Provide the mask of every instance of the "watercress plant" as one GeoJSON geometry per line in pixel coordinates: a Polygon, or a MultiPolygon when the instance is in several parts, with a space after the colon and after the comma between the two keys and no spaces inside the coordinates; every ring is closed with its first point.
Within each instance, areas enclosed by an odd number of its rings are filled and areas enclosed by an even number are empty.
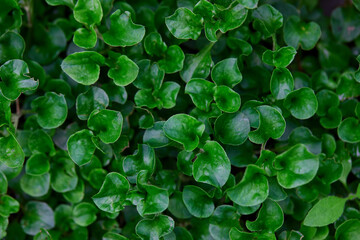
{"type": "Polygon", "coordinates": [[[350,240],[360,239],[360,67],[360,0],[341,1],[333,8],[325,1],[309,0],[2,0],[0,10],[0,239],[71,240],[101,239],[107,240],[141,239],[272,240],[321,239],[350,240]]]}

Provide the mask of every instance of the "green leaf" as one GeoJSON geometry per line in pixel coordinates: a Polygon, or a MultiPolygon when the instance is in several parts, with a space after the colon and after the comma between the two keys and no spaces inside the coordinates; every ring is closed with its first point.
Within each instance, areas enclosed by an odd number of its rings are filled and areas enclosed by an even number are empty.
{"type": "Polygon", "coordinates": [[[8,181],[6,176],[1,170],[0,173],[0,194],[6,194],[8,187],[8,181]]]}
{"type": "Polygon", "coordinates": [[[41,228],[46,229],[51,229],[55,226],[54,219],[54,213],[52,209],[44,202],[34,201],[29,201],[25,206],[23,211],[24,213],[20,223],[22,228],[25,233],[33,236],[37,234],[40,230],[41,228]]]}
{"type": "Polygon", "coordinates": [[[294,59],[297,52],[295,48],[289,46],[287,47],[283,47],[279,49],[274,51],[268,50],[265,51],[262,56],[262,61],[265,63],[275,67],[284,68],[288,66],[294,59]]]}
{"type": "Polygon", "coordinates": [[[254,20],[253,23],[253,27],[257,30],[261,32],[264,36],[266,38],[270,37],[271,35],[276,33],[276,30],[283,26],[283,17],[281,13],[269,4],[264,4],[258,8],[253,11],[252,16],[254,20]]]}
{"type": "Polygon", "coordinates": [[[147,215],[158,214],[164,211],[168,208],[169,202],[169,194],[167,190],[151,185],[142,185],[141,187],[145,190],[146,194],[145,198],[142,199],[137,205],[137,209],[138,213],[142,216],[147,215]]]}
{"type": "Polygon", "coordinates": [[[168,109],[175,107],[178,94],[180,90],[180,86],[178,83],[169,81],[164,83],[156,94],[156,96],[160,99],[161,103],[160,107],[158,106],[159,109],[163,108],[168,109]]]}
{"type": "Polygon", "coordinates": [[[41,228],[39,232],[34,236],[34,240],[46,240],[51,239],[51,236],[49,232],[45,229],[41,228]]]}
{"type": "Polygon", "coordinates": [[[187,151],[191,151],[195,149],[199,145],[200,139],[205,129],[205,125],[201,122],[196,119],[195,118],[185,114],[176,114],[169,118],[165,123],[163,129],[165,134],[169,139],[173,140],[182,144],[187,151]]]}
{"type": "Polygon", "coordinates": [[[239,69],[237,59],[235,58],[229,58],[221,61],[216,64],[213,68],[211,72],[211,77],[213,81],[214,81],[216,85],[225,85],[232,88],[236,85],[242,81],[242,75],[239,69]]]}
{"type": "Polygon", "coordinates": [[[202,148],[204,152],[198,154],[196,159],[193,165],[193,173],[195,181],[206,183],[216,187],[221,188],[227,181],[230,174],[231,166],[230,161],[221,145],[215,141],[208,141],[202,148]]]}
{"type": "Polygon", "coordinates": [[[6,32],[9,30],[16,29],[20,27],[22,23],[22,12],[18,3],[16,0],[8,0],[3,2],[2,8],[0,12],[0,20],[1,18],[0,27],[0,36],[1,36],[6,32]]]}
{"type": "Polygon", "coordinates": [[[144,42],[144,48],[147,54],[148,54],[151,56],[160,56],[165,53],[166,49],[167,51],[167,46],[165,42],[163,41],[161,36],[160,34],[156,32],[152,32],[145,37],[144,42]]]}
{"type": "Polygon", "coordinates": [[[18,59],[14,60],[10,60],[3,64],[0,68],[0,77],[2,81],[0,83],[0,89],[4,97],[12,101],[16,100],[23,92],[37,89],[39,82],[28,76],[29,72],[28,64],[21,60],[18,59]]]}
{"type": "Polygon", "coordinates": [[[74,5],[74,0],[46,0],[46,3],[52,6],[66,5],[67,6],[71,8],[73,8],[75,4],[74,5]]]}
{"type": "Polygon", "coordinates": [[[126,86],[130,84],[135,80],[138,75],[139,71],[139,67],[130,59],[125,55],[121,55],[121,56],[117,58],[114,68],[113,66],[108,72],[108,77],[109,77],[114,80],[114,83],[118,86],[126,86]]]}
{"type": "Polygon", "coordinates": [[[258,0],[236,0],[246,8],[250,9],[254,9],[257,8],[258,2],[258,0]]]}
{"type": "Polygon", "coordinates": [[[158,215],[160,216],[156,216],[152,219],[144,219],[138,222],[135,228],[136,233],[140,238],[145,240],[158,239],[172,232],[174,228],[175,223],[173,219],[170,217],[163,215],[158,215]]]}
{"type": "Polygon", "coordinates": [[[245,173],[242,179],[238,184],[231,188],[227,190],[227,196],[235,203],[241,206],[246,206],[248,207],[257,205],[265,201],[269,194],[269,186],[267,178],[265,176],[265,171],[257,166],[253,165],[248,165],[245,171],[245,173]]]}
{"type": "Polygon", "coordinates": [[[7,166],[11,168],[15,168],[20,167],[24,164],[25,155],[21,147],[15,137],[10,131],[9,135],[5,137],[0,137],[0,162],[2,162],[7,166]]]}
{"type": "Polygon", "coordinates": [[[89,51],[82,52],[77,52],[67,56],[61,64],[61,69],[69,76],[75,81],[81,84],[85,85],[89,85],[93,84],[98,80],[100,73],[100,66],[105,65],[105,58],[97,52],[89,51]]]}
{"type": "Polygon", "coordinates": [[[230,231],[230,240],[276,240],[275,234],[269,233],[255,233],[243,232],[236,228],[232,228],[230,231]]]}
{"type": "Polygon", "coordinates": [[[321,35],[321,31],[320,27],[317,23],[313,22],[306,23],[301,21],[299,17],[295,16],[291,16],[286,22],[284,28],[284,39],[287,45],[291,46],[297,49],[300,45],[303,50],[309,50],[313,48],[319,40],[321,35]]]}
{"type": "Polygon", "coordinates": [[[263,204],[259,212],[256,220],[251,222],[252,221],[246,221],[246,227],[251,231],[259,231],[273,233],[281,227],[284,221],[284,217],[283,212],[281,208],[277,202],[270,200],[266,200],[263,204]]]}
{"type": "Polygon", "coordinates": [[[161,87],[165,74],[164,70],[160,69],[158,63],[151,63],[151,61],[147,59],[143,59],[136,63],[138,64],[139,69],[139,73],[136,79],[133,83],[137,88],[142,89],[158,89],[161,87]]]}
{"type": "Polygon", "coordinates": [[[286,124],[284,119],[280,112],[276,109],[272,107],[266,105],[262,105],[255,108],[259,115],[259,126],[256,130],[249,133],[249,140],[257,144],[262,144],[266,142],[270,138],[276,139],[281,137],[284,133],[286,124]]]}
{"type": "Polygon", "coordinates": [[[345,204],[347,200],[346,198],[341,198],[334,196],[328,196],[330,197],[323,198],[312,207],[306,216],[304,220],[304,224],[305,226],[316,227],[320,227],[328,225],[336,221],[343,213],[345,204]]]}
{"type": "Polygon", "coordinates": [[[212,46],[211,44],[206,47],[196,54],[186,54],[185,57],[184,66],[180,73],[181,78],[186,82],[189,82],[191,79],[196,78],[203,78],[203,79],[207,78],[210,73],[210,69],[212,64],[212,60],[210,52],[212,46]]]}
{"type": "Polygon", "coordinates": [[[216,103],[220,110],[224,112],[231,113],[233,113],[239,110],[241,103],[241,99],[239,94],[231,89],[230,87],[226,86],[219,86],[215,87],[214,95],[214,99],[216,103]]]}
{"type": "Polygon", "coordinates": [[[284,188],[288,189],[297,187],[305,184],[310,182],[316,175],[317,171],[319,167],[319,158],[315,155],[308,151],[304,144],[297,144],[281,154],[275,157],[273,165],[278,170],[277,177],[279,184],[284,188]]]}
{"type": "Polygon", "coordinates": [[[93,223],[97,219],[96,215],[97,211],[98,211],[94,205],[89,203],[84,202],[76,205],[73,209],[73,218],[74,222],[80,226],[85,227],[86,227],[93,223]]]}
{"type": "Polygon", "coordinates": [[[208,81],[203,79],[199,79],[195,78],[196,79],[191,79],[186,85],[185,89],[185,93],[190,95],[191,98],[195,106],[204,111],[209,111],[211,103],[213,99],[214,91],[214,87],[215,87],[214,83],[208,81]]]}
{"type": "Polygon", "coordinates": [[[284,68],[275,68],[271,76],[270,85],[270,89],[273,96],[278,100],[284,99],[289,93],[293,91],[294,87],[294,81],[293,77],[291,73],[288,69],[284,68]]]}
{"type": "Polygon", "coordinates": [[[92,140],[94,136],[92,132],[88,130],[84,129],[75,133],[70,136],[67,143],[67,147],[69,154],[71,158],[77,165],[81,166],[86,164],[90,162],[93,155],[95,151],[96,147],[92,140]]]}
{"type": "Polygon", "coordinates": [[[234,4],[231,4],[230,8],[221,10],[217,9],[218,10],[216,14],[219,20],[218,21],[219,29],[222,33],[226,33],[226,32],[237,28],[241,26],[245,21],[247,17],[248,11],[242,4],[232,3],[234,4]]]}
{"type": "Polygon", "coordinates": [[[241,229],[240,228],[239,220],[240,216],[236,211],[236,208],[232,206],[226,205],[219,205],[215,210],[209,221],[210,222],[209,226],[209,230],[211,235],[214,239],[229,239],[229,233],[231,228],[233,227],[241,229]]]}
{"type": "Polygon", "coordinates": [[[109,104],[109,98],[105,91],[103,89],[96,87],[91,87],[89,90],[83,93],[79,94],[76,100],[76,113],[79,119],[83,120],[87,120],[91,113],[95,110],[101,110],[106,108],[109,104]]]}
{"type": "Polygon", "coordinates": [[[65,121],[67,117],[68,111],[67,104],[64,95],[60,94],[57,94],[53,92],[48,92],[43,96],[39,97],[32,101],[31,104],[32,109],[36,112],[37,120],[38,124],[43,128],[47,129],[51,129],[56,128],[62,125],[65,121]]]}
{"type": "Polygon", "coordinates": [[[120,112],[112,110],[103,109],[101,110],[94,110],[90,115],[87,124],[89,128],[105,143],[113,143],[119,139],[122,130],[123,120],[122,114],[120,112]]]}
{"type": "Polygon", "coordinates": [[[360,131],[359,120],[353,117],[349,117],[342,121],[338,128],[338,135],[341,140],[345,142],[354,143],[356,143],[360,141],[360,131]]]}
{"type": "Polygon", "coordinates": [[[173,15],[169,16],[165,18],[165,23],[170,32],[177,38],[180,39],[192,39],[196,40],[200,35],[202,28],[203,21],[202,17],[198,15],[193,13],[193,12],[186,8],[178,8],[173,15]]]}
{"type": "Polygon", "coordinates": [[[9,60],[14,59],[22,59],[25,48],[25,42],[23,38],[18,33],[11,31],[9,31],[0,37],[0,53],[1,51],[0,58],[0,64],[2,64],[9,60]]]}
{"type": "Polygon", "coordinates": [[[74,8],[74,18],[79,22],[89,26],[95,24],[99,23],[102,19],[103,15],[101,4],[99,0],[89,0],[91,1],[85,0],[78,0],[74,8]]]}
{"type": "Polygon", "coordinates": [[[124,236],[119,234],[118,234],[114,232],[108,232],[104,234],[102,238],[102,240],[127,240],[129,239],[124,236]]]}
{"type": "Polygon", "coordinates": [[[202,189],[196,186],[190,185],[186,185],[183,190],[183,200],[186,207],[190,213],[192,215],[198,218],[206,218],[211,216],[215,208],[214,204],[207,192],[206,192],[202,189]]]}
{"type": "Polygon", "coordinates": [[[103,34],[104,42],[109,45],[115,47],[120,47],[132,46],[140,42],[144,38],[145,32],[145,27],[141,25],[136,24],[135,25],[131,19],[130,13],[128,12],[121,13],[121,10],[116,10],[110,17],[111,23],[109,31],[108,31],[103,34]]]}
{"type": "Polygon", "coordinates": [[[182,70],[184,65],[185,55],[183,51],[180,47],[176,45],[173,45],[166,49],[165,55],[163,59],[158,61],[159,67],[164,70],[167,74],[175,73],[182,70]]]}
{"type": "Polygon", "coordinates": [[[165,123],[165,121],[158,121],[160,122],[155,122],[153,127],[146,130],[143,137],[143,142],[153,148],[158,148],[163,147],[169,145],[170,141],[166,136],[163,130],[163,127],[165,123]]]}
{"type": "Polygon", "coordinates": [[[236,113],[225,113],[221,115],[216,119],[214,127],[215,134],[216,138],[220,140],[224,144],[235,145],[241,145],[247,140],[248,134],[250,131],[250,124],[248,119],[241,111],[236,113]]]}
{"type": "Polygon", "coordinates": [[[335,235],[335,239],[338,240],[347,240],[356,239],[360,237],[360,230],[359,232],[360,226],[360,221],[357,219],[349,219],[341,224],[336,230],[335,235]]]}
{"type": "Polygon", "coordinates": [[[318,102],[313,90],[305,87],[306,88],[301,88],[294,91],[288,94],[285,99],[284,103],[284,107],[288,109],[293,116],[298,119],[307,119],[313,116],[316,112],[318,108],[318,102]]]}
{"type": "Polygon", "coordinates": [[[138,144],[138,150],[135,151],[133,155],[127,155],[123,161],[123,166],[122,166],[125,174],[132,179],[136,179],[137,176],[140,170],[146,170],[151,174],[154,172],[155,168],[155,154],[153,149],[147,145],[145,144],[138,144]]]}
{"type": "Polygon", "coordinates": [[[33,153],[38,153],[36,152],[45,153],[49,153],[52,157],[55,153],[55,148],[53,142],[51,138],[45,131],[41,130],[34,130],[30,135],[28,139],[28,144],[29,150],[33,153]]]}
{"type": "Polygon", "coordinates": [[[73,41],[76,45],[82,48],[88,49],[90,48],[94,48],[97,42],[97,36],[95,31],[93,27],[91,27],[88,29],[84,28],[80,28],[75,31],[73,41]]]}
{"type": "Polygon", "coordinates": [[[30,175],[26,174],[24,174],[20,180],[20,186],[23,192],[33,197],[40,197],[45,195],[49,192],[50,186],[50,175],[49,173],[45,173],[45,174],[37,176],[30,175]]]}
{"type": "Polygon", "coordinates": [[[97,207],[101,210],[106,212],[113,213],[117,213],[123,209],[123,204],[125,201],[127,192],[129,191],[130,185],[126,178],[120,174],[115,172],[113,172],[106,175],[105,179],[98,193],[93,196],[92,198],[97,207]]]}
{"type": "Polygon", "coordinates": [[[360,33],[360,27],[359,29],[360,19],[358,13],[354,8],[350,7],[345,7],[347,8],[338,8],[333,11],[331,15],[331,24],[332,28],[331,28],[334,35],[335,36],[339,39],[343,41],[348,42],[352,41],[358,37],[360,33]]]}
{"type": "Polygon", "coordinates": [[[47,156],[43,153],[35,153],[27,160],[25,168],[26,174],[33,175],[42,175],[50,171],[50,164],[47,156]]]}
{"type": "Polygon", "coordinates": [[[11,214],[19,212],[20,206],[19,202],[10,196],[6,195],[2,195],[0,199],[1,203],[0,208],[0,215],[4,217],[9,217],[10,215],[11,214]]]}
{"type": "Polygon", "coordinates": [[[53,159],[51,163],[51,186],[54,191],[62,193],[69,192],[75,190],[77,186],[79,181],[76,171],[75,165],[73,161],[69,158],[67,157],[58,157],[54,159],[53,159]]]}

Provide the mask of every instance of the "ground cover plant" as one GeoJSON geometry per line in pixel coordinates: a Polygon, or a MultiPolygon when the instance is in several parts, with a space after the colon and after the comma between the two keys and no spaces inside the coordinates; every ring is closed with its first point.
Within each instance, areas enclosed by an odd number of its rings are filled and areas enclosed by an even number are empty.
{"type": "Polygon", "coordinates": [[[360,1],[274,0],[127,0],[2,0],[0,4],[0,239],[107,240],[142,239],[267,240],[320,240],[324,239],[351,240],[360,239],[360,97],[360,1]]]}

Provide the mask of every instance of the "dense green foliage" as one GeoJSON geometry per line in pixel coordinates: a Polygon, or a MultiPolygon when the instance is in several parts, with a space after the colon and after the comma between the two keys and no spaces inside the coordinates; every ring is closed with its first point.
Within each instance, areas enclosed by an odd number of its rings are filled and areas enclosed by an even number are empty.
{"type": "Polygon", "coordinates": [[[360,238],[360,61],[360,0],[344,1],[333,9],[315,0],[0,0],[0,239],[71,240],[122,240],[126,239],[163,240],[256,240],[355,240],[360,238]]]}

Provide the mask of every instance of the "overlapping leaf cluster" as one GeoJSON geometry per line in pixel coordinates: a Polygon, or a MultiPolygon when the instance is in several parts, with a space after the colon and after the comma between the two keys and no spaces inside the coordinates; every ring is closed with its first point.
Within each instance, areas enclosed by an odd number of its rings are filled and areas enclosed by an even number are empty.
{"type": "Polygon", "coordinates": [[[330,12],[315,0],[162,0],[2,0],[0,10],[0,239],[66,239],[70,240],[95,239],[112,240],[135,239],[191,239],[222,240],[279,239],[283,240],[310,239],[354,240],[360,238],[360,95],[360,16],[360,0],[346,1],[330,12]]]}

